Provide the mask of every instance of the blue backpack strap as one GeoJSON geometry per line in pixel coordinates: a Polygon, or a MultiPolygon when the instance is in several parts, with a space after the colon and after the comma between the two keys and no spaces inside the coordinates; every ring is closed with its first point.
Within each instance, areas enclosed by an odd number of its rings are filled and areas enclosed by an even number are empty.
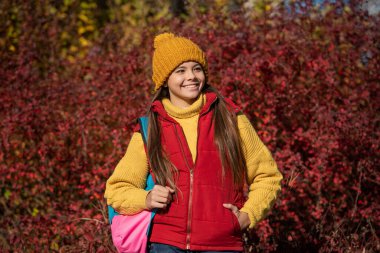
{"type": "Polygon", "coordinates": [[[148,118],[147,116],[143,116],[138,119],[140,126],[140,132],[141,130],[143,140],[145,145],[147,145],[148,133],[148,118]]]}
{"type": "MultiPolygon", "coordinates": [[[[140,131],[142,135],[142,139],[143,139],[145,145],[147,145],[148,127],[148,117],[146,116],[142,116],[144,117],[140,117],[138,120],[140,127],[140,131]]],[[[109,223],[112,224],[112,220],[114,216],[119,215],[119,213],[115,211],[113,207],[109,205],[108,206],[108,213],[109,223]]],[[[149,172],[147,179],[147,185],[145,189],[146,190],[151,190],[154,186],[154,181],[151,174],[149,172]]],[[[155,210],[152,210],[152,218],[151,216],[152,220],[155,214],[155,210]]]]}
{"type": "Polygon", "coordinates": [[[108,212],[109,225],[110,224],[112,224],[112,221],[114,217],[115,216],[119,215],[119,213],[115,211],[115,209],[110,205],[107,206],[108,212]]]}
{"type": "MultiPolygon", "coordinates": [[[[145,117],[140,117],[139,120],[141,131],[145,146],[146,144],[147,146],[148,134],[148,117],[144,116],[145,117]]],[[[147,179],[147,185],[145,189],[146,190],[152,190],[155,184],[152,176],[149,172],[147,179]]],[[[153,209],[151,212],[151,221],[152,221],[156,213],[156,209],[153,209]]],[[[151,227],[151,224],[150,224],[147,230],[147,236],[149,236],[151,227]]]]}
{"type": "MultiPolygon", "coordinates": [[[[140,125],[140,129],[145,146],[146,144],[147,146],[148,134],[148,118],[147,116],[143,116],[138,119],[140,125]]],[[[149,172],[147,179],[147,185],[145,189],[146,191],[153,189],[154,185],[154,182],[152,177],[150,173],[149,172]]]]}

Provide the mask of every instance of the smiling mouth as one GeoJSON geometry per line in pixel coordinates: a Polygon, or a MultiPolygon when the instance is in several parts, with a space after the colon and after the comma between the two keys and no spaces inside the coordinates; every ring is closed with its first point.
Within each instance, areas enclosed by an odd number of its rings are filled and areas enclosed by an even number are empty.
{"type": "Polygon", "coordinates": [[[185,88],[189,87],[189,88],[193,87],[197,87],[201,84],[197,83],[196,84],[192,84],[181,86],[185,88]]]}

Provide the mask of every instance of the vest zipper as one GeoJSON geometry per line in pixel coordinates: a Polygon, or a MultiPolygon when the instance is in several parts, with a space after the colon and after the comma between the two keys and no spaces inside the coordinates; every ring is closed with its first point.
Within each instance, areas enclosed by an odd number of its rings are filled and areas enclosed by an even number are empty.
{"type": "Polygon", "coordinates": [[[175,124],[173,124],[177,138],[179,142],[181,151],[183,155],[185,161],[190,173],[190,181],[189,198],[188,213],[187,228],[186,233],[187,231],[186,242],[186,249],[189,250],[190,248],[191,229],[192,209],[192,204],[193,184],[193,169],[190,167],[185,155],[185,153],[183,149],[182,143],[179,136],[177,128],[175,124]]]}
{"type": "Polygon", "coordinates": [[[188,217],[187,228],[186,245],[186,249],[189,250],[190,250],[190,244],[191,232],[191,228],[192,210],[192,200],[193,182],[193,170],[190,170],[190,184],[189,201],[188,217]]]}

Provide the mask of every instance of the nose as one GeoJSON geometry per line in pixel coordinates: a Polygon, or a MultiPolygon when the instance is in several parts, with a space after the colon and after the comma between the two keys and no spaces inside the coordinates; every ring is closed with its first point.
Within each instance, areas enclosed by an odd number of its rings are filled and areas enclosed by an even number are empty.
{"type": "Polygon", "coordinates": [[[193,71],[194,70],[189,70],[187,74],[187,78],[188,80],[192,80],[196,78],[196,76],[193,71]]]}

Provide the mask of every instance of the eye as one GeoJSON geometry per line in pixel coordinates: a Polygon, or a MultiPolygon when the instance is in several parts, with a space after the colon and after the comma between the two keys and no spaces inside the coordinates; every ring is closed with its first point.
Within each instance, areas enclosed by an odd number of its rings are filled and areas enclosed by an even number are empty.
{"type": "Polygon", "coordinates": [[[200,66],[196,66],[194,69],[194,70],[200,72],[198,71],[203,71],[201,67],[200,66]]]}
{"type": "Polygon", "coordinates": [[[184,73],[185,72],[184,69],[179,69],[174,72],[178,73],[184,73]]]}

